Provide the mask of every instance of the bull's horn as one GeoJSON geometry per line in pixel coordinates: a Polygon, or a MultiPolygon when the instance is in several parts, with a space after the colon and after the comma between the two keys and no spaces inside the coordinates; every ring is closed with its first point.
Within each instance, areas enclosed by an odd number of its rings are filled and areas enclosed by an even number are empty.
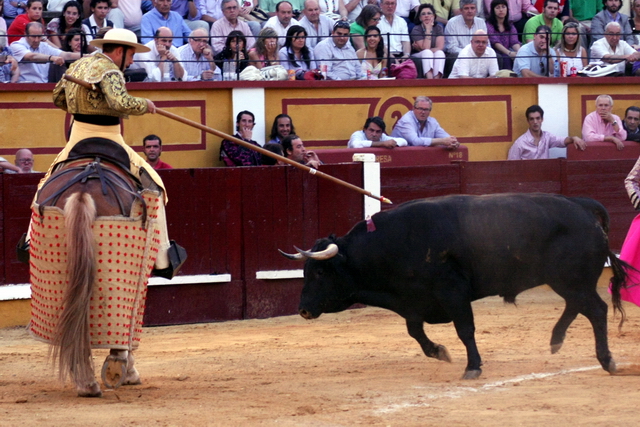
{"type": "Polygon", "coordinates": [[[289,259],[294,260],[299,260],[301,261],[305,259],[305,258],[302,254],[298,253],[294,254],[290,254],[286,253],[279,249],[277,250],[284,256],[289,259]]]}
{"type": "Polygon", "coordinates": [[[294,246],[298,253],[307,258],[311,258],[317,260],[323,260],[331,258],[338,254],[339,249],[336,244],[332,243],[325,250],[317,252],[307,251],[302,250],[294,246]]]}

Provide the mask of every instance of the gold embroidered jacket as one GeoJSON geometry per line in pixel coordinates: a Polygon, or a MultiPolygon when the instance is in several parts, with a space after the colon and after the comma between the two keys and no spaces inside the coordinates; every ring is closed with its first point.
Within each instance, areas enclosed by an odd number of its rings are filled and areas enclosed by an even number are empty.
{"type": "Polygon", "coordinates": [[[116,64],[101,52],[74,62],[66,73],[97,86],[102,90],[94,91],[70,82],[65,79],[61,79],[56,86],[53,93],[53,100],[55,105],[65,111],[72,114],[100,115],[120,117],[126,117],[130,115],[141,115],[147,112],[147,101],[143,98],[130,96],[127,92],[123,73],[118,68],[116,64]]]}

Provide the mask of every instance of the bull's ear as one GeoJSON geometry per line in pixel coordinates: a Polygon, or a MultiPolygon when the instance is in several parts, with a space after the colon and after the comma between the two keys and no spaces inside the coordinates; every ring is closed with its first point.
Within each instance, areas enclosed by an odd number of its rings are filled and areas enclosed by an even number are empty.
{"type": "Polygon", "coordinates": [[[292,260],[296,260],[301,261],[306,259],[307,258],[300,253],[292,254],[290,254],[286,253],[279,249],[277,250],[285,257],[292,260]]]}

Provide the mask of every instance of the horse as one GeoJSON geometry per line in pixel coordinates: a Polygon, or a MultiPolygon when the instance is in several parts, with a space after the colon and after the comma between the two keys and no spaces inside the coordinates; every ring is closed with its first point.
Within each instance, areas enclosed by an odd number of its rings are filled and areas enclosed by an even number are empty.
{"type": "Polygon", "coordinates": [[[115,142],[101,138],[90,138],[76,143],[65,162],[55,166],[54,171],[37,193],[32,214],[30,252],[30,262],[32,286],[32,335],[51,344],[51,357],[58,366],[60,379],[64,381],[69,375],[81,397],[100,397],[102,392],[95,378],[92,348],[111,348],[102,368],[102,381],[109,388],[141,383],[132,354],[141,325],[146,282],[157,253],[153,237],[155,228],[151,211],[161,201],[158,194],[144,190],[140,180],[129,171],[129,158],[127,152],[115,142]],[[124,259],[117,259],[112,247],[124,248],[124,259]],[[123,233],[103,232],[104,228],[122,230],[123,233]],[[109,262],[119,267],[111,269],[109,262]]]}

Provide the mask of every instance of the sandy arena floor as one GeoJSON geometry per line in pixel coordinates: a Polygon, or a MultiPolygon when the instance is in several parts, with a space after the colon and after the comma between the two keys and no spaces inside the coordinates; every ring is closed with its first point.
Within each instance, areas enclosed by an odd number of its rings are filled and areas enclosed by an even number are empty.
{"type": "MultiPolygon", "coordinates": [[[[517,308],[493,297],[474,303],[478,344],[485,363],[480,380],[460,381],[467,357],[452,325],[427,326],[427,335],[436,342],[446,345],[455,361],[449,364],[424,357],[417,343],[406,332],[403,319],[393,313],[375,308],[357,309],[308,321],[296,316],[269,319],[145,329],[137,360],[144,384],[107,391],[102,399],[79,399],[70,384],[60,384],[47,361],[47,346],[31,339],[22,328],[0,329],[0,426],[208,426],[340,426],[363,425],[388,426],[584,426],[638,426],[640,392],[640,376],[611,376],[601,369],[594,355],[594,335],[586,319],[580,315],[570,328],[562,352],[551,356],[549,349],[550,332],[563,307],[563,301],[551,291],[541,288],[519,295],[517,308]]],[[[626,304],[629,320],[619,335],[616,319],[609,315],[610,346],[619,367],[634,371],[640,363],[640,308],[626,304]]],[[[107,351],[93,352],[100,367],[107,351]]],[[[605,301],[611,301],[603,289],[605,301]]]]}

